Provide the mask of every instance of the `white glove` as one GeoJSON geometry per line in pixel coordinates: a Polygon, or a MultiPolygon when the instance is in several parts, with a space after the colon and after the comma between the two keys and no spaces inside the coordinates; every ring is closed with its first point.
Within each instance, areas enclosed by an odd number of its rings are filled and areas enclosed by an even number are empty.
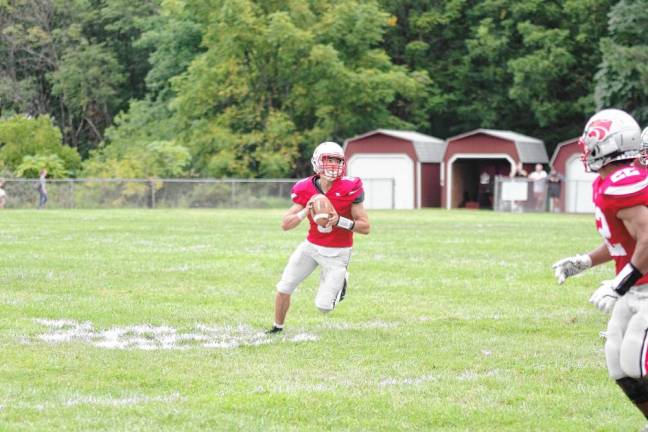
{"type": "Polygon", "coordinates": [[[590,256],[586,254],[581,255],[577,255],[563,259],[553,264],[552,266],[556,278],[559,284],[562,284],[566,278],[576,275],[591,267],[592,263],[590,256]]]}
{"type": "Polygon", "coordinates": [[[589,300],[589,302],[596,306],[599,310],[605,313],[610,313],[620,296],[613,288],[614,284],[614,280],[607,280],[602,282],[600,287],[593,293],[589,300]]]}

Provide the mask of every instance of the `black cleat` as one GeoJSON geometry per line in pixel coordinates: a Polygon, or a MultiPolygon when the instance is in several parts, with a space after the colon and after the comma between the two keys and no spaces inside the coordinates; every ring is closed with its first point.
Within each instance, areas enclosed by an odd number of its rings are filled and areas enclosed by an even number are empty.
{"type": "Polygon", "coordinates": [[[268,334],[274,334],[279,333],[283,331],[283,328],[278,328],[280,327],[273,326],[272,329],[266,331],[265,333],[268,334]]]}
{"type": "Polygon", "coordinates": [[[341,302],[345,297],[348,283],[347,276],[345,276],[344,284],[342,288],[338,294],[336,300],[335,304],[337,304],[341,302]]]}

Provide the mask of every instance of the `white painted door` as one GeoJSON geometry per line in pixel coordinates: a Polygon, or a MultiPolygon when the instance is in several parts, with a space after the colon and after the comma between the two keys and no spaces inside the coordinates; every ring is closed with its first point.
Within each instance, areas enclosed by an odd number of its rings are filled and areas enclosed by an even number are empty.
{"type": "Polygon", "coordinates": [[[566,211],[580,213],[594,213],[594,205],[592,199],[592,183],[598,174],[585,171],[583,164],[578,154],[568,160],[566,164],[565,186],[566,194],[566,211]]]}
{"type": "Polygon", "coordinates": [[[348,161],[348,175],[362,178],[365,188],[365,207],[375,209],[395,208],[400,209],[414,209],[414,162],[405,154],[356,154],[348,161]],[[393,179],[393,182],[384,180],[386,179],[393,179]]]}

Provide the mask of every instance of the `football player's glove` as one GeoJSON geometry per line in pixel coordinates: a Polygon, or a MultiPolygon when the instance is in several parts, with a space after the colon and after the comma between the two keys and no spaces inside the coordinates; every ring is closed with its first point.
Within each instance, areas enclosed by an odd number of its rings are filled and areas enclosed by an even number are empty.
{"type": "Polygon", "coordinates": [[[600,287],[593,293],[589,300],[589,302],[595,306],[601,311],[605,313],[610,313],[620,296],[618,292],[614,290],[614,280],[607,280],[602,282],[600,287]]]}
{"type": "Polygon", "coordinates": [[[560,260],[553,264],[552,267],[556,278],[559,284],[562,284],[566,278],[576,275],[591,267],[592,263],[590,256],[586,254],[581,255],[577,255],[560,260]]]}

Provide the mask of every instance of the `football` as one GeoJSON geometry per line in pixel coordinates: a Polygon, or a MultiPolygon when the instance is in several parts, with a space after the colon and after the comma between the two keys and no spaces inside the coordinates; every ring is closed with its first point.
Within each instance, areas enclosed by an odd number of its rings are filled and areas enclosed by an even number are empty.
{"type": "Polygon", "coordinates": [[[313,218],[314,222],[321,226],[326,226],[330,217],[336,213],[336,211],[332,205],[330,201],[324,194],[319,194],[313,197],[310,209],[312,220],[313,218]]]}

